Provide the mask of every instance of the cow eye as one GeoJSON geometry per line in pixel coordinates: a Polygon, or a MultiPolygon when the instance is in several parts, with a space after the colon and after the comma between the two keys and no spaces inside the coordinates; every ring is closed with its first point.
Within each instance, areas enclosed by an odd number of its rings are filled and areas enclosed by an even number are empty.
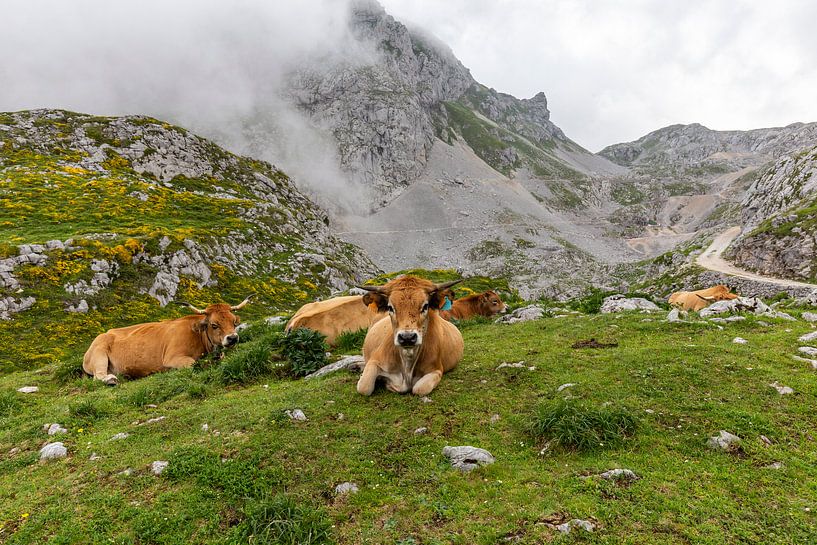
{"type": "Polygon", "coordinates": [[[211,324],[212,329],[214,329],[214,330],[219,328],[218,324],[212,323],[214,324],[211,324]]]}
{"type": "Polygon", "coordinates": [[[395,309],[394,308],[390,303],[387,307],[388,312],[391,313],[395,313],[395,309]]]}
{"type": "Polygon", "coordinates": [[[426,313],[429,307],[429,304],[426,302],[422,307],[421,312],[426,313]]]}

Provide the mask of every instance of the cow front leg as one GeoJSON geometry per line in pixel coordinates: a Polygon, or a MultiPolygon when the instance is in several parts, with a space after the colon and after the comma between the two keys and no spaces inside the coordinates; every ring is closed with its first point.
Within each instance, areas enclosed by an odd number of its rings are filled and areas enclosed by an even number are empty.
{"type": "Polygon", "coordinates": [[[379,368],[375,363],[367,362],[364,368],[360,378],[357,384],[357,392],[362,395],[367,396],[371,395],[375,389],[376,381],[379,375],[379,368]]]}
{"type": "Polygon", "coordinates": [[[166,370],[192,367],[195,363],[196,359],[191,357],[185,356],[177,356],[179,357],[169,358],[163,363],[163,370],[166,370]]]}
{"type": "Polygon", "coordinates": [[[116,375],[109,373],[109,360],[107,354],[103,349],[92,346],[84,356],[83,367],[84,372],[92,376],[95,380],[99,380],[109,386],[115,386],[119,383],[116,375]]]}
{"type": "Polygon", "coordinates": [[[442,377],[442,371],[434,371],[421,377],[414,385],[412,389],[412,393],[419,396],[426,396],[438,385],[442,377]]]}

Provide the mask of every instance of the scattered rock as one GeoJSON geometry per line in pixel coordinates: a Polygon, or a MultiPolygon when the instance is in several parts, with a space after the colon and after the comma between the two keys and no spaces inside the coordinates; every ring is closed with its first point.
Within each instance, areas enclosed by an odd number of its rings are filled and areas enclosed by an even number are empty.
{"type": "Polygon", "coordinates": [[[739,448],[741,441],[739,437],[721,429],[718,436],[710,437],[707,442],[708,447],[715,450],[720,450],[728,452],[733,452],[739,448]]]}
{"type": "Polygon", "coordinates": [[[776,381],[769,385],[777,390],[780,395],[784,395],[793,394],[794,390],[790,387],[781,385],[776,381]]]}
{"type": "Polygon", "coordinates": [[[146,407],[144,408],[153,409],[157,408],[157,404],[148,404],[144,406],[146,407]]]}
{"type": "Polygon", "coordinates": [[[39,452],[40,460],[44,460],[65,458],[68,452],[67,449],[62,442],[56,442],[52,443],[49,443],[42,447],[39,452]]]}
{"type": "Polygon", "coordinates": [[[285,318],[281,316],[271,316],[273,317],[268,317],[264,319],[265,324],[270,325],[279,325],[285,323],[285,318]]]}
{"type": "Polygon", "coordinates": [[[746,339],[739,337],[735,337],[732,342],[736,344],[748,344],[748,342],[746,339]]]}
{"type": "Polygon", "coordinates": [[[794,355],[791,357],[796,360],[806,362],[811,364],[812,368],[812,369],[817,370],[817,360],[808,358],[804,358],[800,356],[794,355]]]}
{"type": "Polygon", "coordinates": [[[421,427],[416,429],[414,431],[415,436],[416,435],[423,435],[429,432],[427,427],[421,427]]]}
{"type": "Polygon", "coordinates": [[[626,311],[647,311],[645,312],[659,311],[660,309],[655,303],[643,298],[629,298],[619,294],[606,297],[603,302],[601,308],[601,313],[614,313],[626,311]]]}
{"type": "Polygon", "coordinates": [[[338,413],[336,416],[336,420],[338,421],[342,421],[345,420],[345,414],[343,413],[338,413]]]}
{"type": "Polygon", "coordinates": [[[301,409],[295,409],[293,410],[289,410],[285,411],[286,415],[293,421],[307,421],[308,419],[305,414],[301,409]]]}
{"type": "Polygon", "coordinates": [[[511,324],[542,319],[545,315],[545,309],[539,305],[530,305],[515,310],[512,312],[495,320],[495,323],[511,324]]]}
{"type": "Polygon", "coordinates": [[[638,480],[640,477],[631,470],[618,468],[604,472],[599,475],[602,479],[620,482],[625,482],[629,483],[638,480]]]}
{"type": "Polygon", "coordinates": [[[159,422],[165,419],[167,417],[163,416],[161,416],[157,417],[151,418],[140,424],[139,425],[151,424],[154,423],[159,422]]]}
{"type": "Polygon", "coordinates": [[[595,525],[591,522],[586,520],[578,519],[573,519],[565,523],[557,525],[556,529],[565,534],[569,534],[573,528],[580,528],[588,532],[593,532],[595,529],[595,525]]]}
{"type": "Polygon", "coordinates": [[[681,310],[677,308],[673,308],[668,314],[666,320],[669,322],[681,322],[687,316],[687,312],[681,310]]]}
{"type": "Polygon", "coordinates": [[[490,423],[493,424],[497,423],[500,419],[501,418],[499,414],[493,414],[490,418],[490,423]]]}
{"type": "Polygon", "coordinates": [[[722,324],[723,323],[729,323],[746,320],[745,316],[736,315],[723,318],[718,317],[709,319],[709,322],[722,324]]]}
{"type": "Polygon", "coordinates": [[[209,424],[205,423],[204,422],[201,426],[201,431],[206,433],[209,432],[209,424]]]}
{"type": "Polygon", "coordinates": [[[798,349],[800,352],[812,357],[817,356],[817,348],[812,347],[808,346],[803,346],[798,349]]]}
{"type": "Polygon", "coordinates": [[[518,361],[520,362],[510,363],[504,362],[499,365],[496,369],[497,370],[504,368],[525,368],[533,372],[537,368],[534,366],[526,366],[524,361],[518,361]]]}
{"type": "Polygon", "coordinates": [[[569,388],[573,387],[577,385],[577,383],[566,383],[559,386],[556,391],[557,393],[569,388]]]}
{"type": "Polygon", "coordinates": [[[772,445],[772,441],[767,437],[764,435],[760,435],[759,437],[760,439],[765,445],[770,446],[772,445]]]}
{"type": "Polygon", "coordinates": [[[359,487],[355,483],[351,482],[345,482],[340,484],[335,487],[335,494],[340,495],[353,494],[359,492],[359,487]]]}
{"type": "Polygon", "coordinates": [[[764,467],[764,469],[770,469],[779,470],[785,468],[785,465],[781,462],[777,461],[762,467],[764,467]]]}
{"type": "Polygon", "coordinates": [[[420,400],[424,403],[432,403],[433,401],[432,399],[427,396],[423,396],[420,400]]]}
{"type": "Polygon", "coordinates": [[[78,304],[74,305],[70,305],[66,307],[65,311],[72,313],[87,313],[89,310],[89,306],[86,300],[82,299],[78,304]]]}
{"type": "Polygon", "coordinates": [[[808,333],[801,336],[798,340],[801,342],[807,343],[812,341],[817,340],[817,331],[813,331],[813,332],[808,333]]]}
{"type": "Polygon", "coordinates": [[[91,461],[95,461],[100,459],[101,457],[96,454],[98,453],[95,452],[91,452],[93,453],[89,456],[89,460],[91,461]]]}
{"type": "Polygon", "coordinates": [[[810,323],[817,322],[817,313],[811,312],[803,312],[801,316],[802,319],[810,323]]]}
{"type": "Polygon", "coordinates": [[[17,389],[17,392],[26,394],[38,392],[39,391],[39,387],[35,386],[26,386],[17,389]]]}
{"type": "Polygon", "coordinates": [[[68,430],[57,423],[48,423],[43,425],[43,430],[46,431],[49,436],[52,436],[58,434],[64,434],[68,432],[68,430]]]}
{"type": "Polygon", "coordinates": [[[121,432],[116,434],[109,439],[112,441],[117,440],[121,440],[125,439],[129,437],[129,433],[121,432]]]}
{"type": "Polygon", "coordinates": [[[168,461],[154,461],[151,465],[151,471],[154,475],[158,476],[168,467],[169,463],[168,461]]]}
{"type": "Polygon", "coordinates": [[[13,456],[21,452],[21,449],[18,447],[13,447],[7,452],[8,456],[13,456]]]}
{"type": "Polygon", "coordinates": [[[129,467],[124,470],[119,472],[118,475],[123,476],[129,476],[133,475],[134,471],[132,468],[129,467]]]}
{"type": "Polygon", "coordinates": [[[464,472],[469,472],[483,465],[491,464],[495,462],[495,458],[487,451],[483,449],[471,446],[446,446],[441,453],[450,460],[452,467],[464,472]]]}
{"type": "Polygon", "coordinates": [[[353,355],[351,356],[346,356],[335,362],[327,365],[312,373],[303,377],[306,379],[310,379],[320,377],[337,371],[346,369],[351,370],[361,370],[364,359],[362,355],[353,355]]]}

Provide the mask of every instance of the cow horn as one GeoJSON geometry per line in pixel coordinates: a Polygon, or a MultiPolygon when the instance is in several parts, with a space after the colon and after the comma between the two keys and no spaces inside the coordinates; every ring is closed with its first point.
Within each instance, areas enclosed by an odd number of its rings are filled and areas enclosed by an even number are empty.
{"type": "Polygon", "coordinates": [[[440,284],[436,284],[435,287],[436,290],[441,290],[449,288],[463,281],[465,279],[460,279],[452,281],[446,282],[440,284]]]}
{"type": "Polygon", "coordinates": [[[698,297],[704,300],[709,302],[713,302],[717,300],[714,297],[710,297],[702,296],[698,294],[696,294],[698,297]]]}
{"type": "Polygon", "coordinates": [[[360,289],[362,289],[369,292],[381,293],[385,293],[383,289],[383,286],[354,286],[360,289]]]}
{"type": "Polygon", "coordinates": [[[242,309],[245,306],[249,303],[251,298],[256,294],[252,294],[248,296],[242,301],[242,302],[237,305],[231,306],[231,310],[234,311],[242,309]]]}
{"type": "Polygon", "coordinates": [[[198,314],[205,314],[205,310],[201,309],[198,308],[191,304],[192,303],[182,301],[178,301],[177,304],[188,307],[198,314]]]}

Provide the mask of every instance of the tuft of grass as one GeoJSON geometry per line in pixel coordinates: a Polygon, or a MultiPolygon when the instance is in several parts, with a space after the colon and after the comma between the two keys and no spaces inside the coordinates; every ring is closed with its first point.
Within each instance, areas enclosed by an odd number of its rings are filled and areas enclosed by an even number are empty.
{"type": "Polygon", "coordinates": [[[638,419],[626,409],[609,407],[593,407],[574,400],[561,399],[544,403],[536,408],[529,425],[529,433],[538,441],[550,441],[552,446],[559,447],[567,450],[588,451],[614,446],[634,434],[638,426],[638,419]]]}
{"type": "Polygon", "coordinates": [[[196,399],[201,399],[205,398],[208,394],[208,388],[206,384],[198,383],[191,383],[187,388],[187,393],[191,398],[196,399]]]}
{"type": "Polygon", "coordinates": [[[328,348],[325,342],[325,336],[317,331],[303,328],[299,328],[291,332],[280,340],[281,354],[289,361],[293,375],[298,376],[304,376],[317,370],[326,364],[326,352],[328,348]]]}
{"type": "Polygon", "coordinates": [[[237,527],[236,534],[239,542],[276,545],[320,545],[333,543],[331,532],[331,521],[323,510],[299,503],[289,496],[281,494],[251,502],[244,509],[246,519],[237,527]]]}
{"type": "Polygon", "coordinates": [[[20,403],[17,394],[12,390],[8,390],[0,392],[0,417],[3,417],[11,415],[13,411],[19,407],[20,403]]]}
{"type": "Polygon", "coordinates": [[[363,345],[368,329],[362,328],[356,331],[345,331],[336,337],[335,344],[335,351],[338,353],[361,352],[363,345]]]}
{"type": "Polygon", "coordinates": [[[269,342],[258,341],[239,347],[235,351],[225,358],[218,369],[218,376],[221,383],[226,384],[247,384],[272,371],[274,366],[274,359],[273,345],[269,342]]]}
{"type": "Polygon", "coordinates": [[[72,358],[62,362],[55,367],[53,376],[56,382],[62,385],[78,378],[82,378],[85,374],[82,365],[82,361],[77,359],[72,358]]]}
{"type": "Polygon", "coordinates": [[[97,420],[106,416],[110,413],[109,409],[95,401],[90,399],[84,399],[70,405],[69,410],[70,415],[84,421],[92,421],[97,420]]]}

